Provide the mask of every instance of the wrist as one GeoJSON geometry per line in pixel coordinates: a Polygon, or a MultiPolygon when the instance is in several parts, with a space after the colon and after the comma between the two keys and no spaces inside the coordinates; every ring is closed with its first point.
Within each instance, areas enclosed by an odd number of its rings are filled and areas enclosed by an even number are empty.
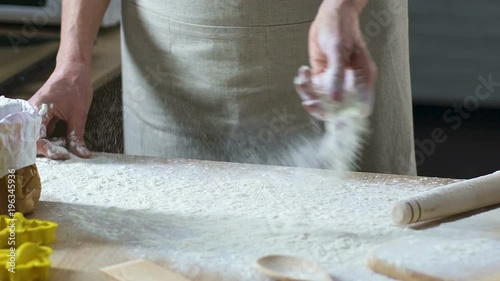
{"type": "Polygon", "coordinates": [[[87,48],[85,45],[78,42],[68,42],[63,43],[62,41],[56,59],[56,64],[63,66],[70,65],[74,65],[90,69],[92,54],[92,47],[87,48]]]}
{"type": "Polygon", "coordinates": [[[90,58],[88,58],[79,54],[66,54],[59,52],[56,58],[56,66],[66,67],[73,66],[78,66],[78,67],[90,69],[91,63],[91,62],[90,58]]]}
{"type": "Polygon", "coordinates": [[[61,58],[60,60],[58,56],[54,73],[58,73],[56,74],[67,77],[86,77],[84,76],[90,77],[91,68],[89,63],[82,62],[79,60],[73,60],[70,58],[61,58]]]}
{"type": "Polygon", "coordinates": [[[86,73],[86,74],[90,73],[91,67],[91,61],[90,56],[86,56],[81,53],[73,52],[69,53],[69,52],[60,51],[57,56],[56,61],[56,70],[60,70],[64,72],[69,72],[68,74],[77,72],[82,73],[86,73]]]}

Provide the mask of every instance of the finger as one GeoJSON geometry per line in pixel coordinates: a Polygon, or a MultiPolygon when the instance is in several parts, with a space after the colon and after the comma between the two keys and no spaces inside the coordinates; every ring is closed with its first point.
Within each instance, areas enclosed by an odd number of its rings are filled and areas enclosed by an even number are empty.
{"type": "Polygon", "coordinates": [[[323,105],[320,101],[308,100],[310,101],[306,101],[302,102],[302,105],[305,110],[315,118],[319,120],[326,121],[326,111],[323,106],[323,105]]]}
{"type": "Polygon", "coordinates": [[[300,77],[306,82],[310,84],[312,81],[312,74],[311,69],[307,66],[301,66],[299,69],[299,77],[300,77]]]}
{"type": "Polygon", "coordinates": [[[303,67],[299,68],[298,75],[299,76],[295,77],[294,82],[295,88],[302,100],[311,100],[318,99],[318,97],[315,92],[314,89],[312,81],[312,75],[311,70],[310,68],[306,66],[301,66],[303,67]]]}
{"type": "Polygon", "coordinates": [[[69,153],[64,147],[55,145],[48,140],[46,139],[41,139],[37,141],[37,149],[38,155],[42,155],[48,158],[56,160],[65,160],[70,159],[70,155],[69,153]]]}
{"type": "Polygon", "coordinates": [[[349,58],[349,50],[343,44],[339,44],[332,52],[329,56],[329,60],[328,73],[330,77],[329,90],[329,96],[332,100],[337,102],[342,101],[342,95],[344,87],[345,70],[348,64],[349,58]]]}
{"type": "Polygon", "coordinates": [[[47,130],[46,125],[45,126],[42,122],[40,129],[40,133],[39,138],[40,139],[46,138],[47,134],[47,130]]]}
{"type": "Polygon", "coordinates": [[[91,155],[91,153],[87,147],[84,140],[84,131],[86,119],[85,117],[76,118],[74,117],[68,121],[68,131],[69,133],[67,137],[67,141],[70,151],[77,156],[81,158],[89,158],[91,155]]]}
{"type": "Polygon", "coordinates": [[[353,69],[357,71],[362,73],[364,77],[364,83],[369,89],[373,89],[377,78],[377,68],[366,46],[357,47],[357,51],[353,54],[353,58],[351,64],[353,69]]]}
{"type": "Polygon", "coordinates": [[[367,106],[367,114],[370,115],[373,111],[375,100],[374,88],[377,76],[377,71],[375,63],[374,63],[368,50],[364,45],[363,47],[358,49],[353,58],[352,67],[357,70],[356,73],[356,86],[361,92],[363,101],[367,106]]]}
{"type": "Polygon", "coordinates": [[[362,72],[360,71],[356,71],[355,74],[355,80],[354,85],[355,87],[362,86],[366,85],[366,79],[362,72]]]}
{"type": "Polygon", "coordinates": [[[356,72],[355,81],[355,88],[359,93],[361,102],[366,105],[366,116],[370,116],[373,111],[374,103],[374,95],[372,90],[370,90],[366,84],[366,79],[362,71],[358,71],[356,72]]]}
{"type": "Polygon", "coordinates": [[[328,64],[328,60],[326,55],[323,50],[323,49],[319,44],[319,37],[318,30],[315,26],[314,21],[310,28],[308,44],[309,61],[312,71],[314,75],[322,73],[326,70],[328,64]]]}
{"type": "Polygon", "coordinates": [[[312,72],[314,75],[322,73],[326,71],[328,65],[328,61],[326,57],[327,56],[322,56],[316,55],[312,57],[310,57],[310,64],[312,68],[312,72]]]}
{"type": "Polygon", "coordinates": [[[53,137],[55,138],[51,138],[50,141],[52,144],[63,147],[67,147],[66,146],[67,143],[65,138],[59,137],[53,137]]]}
{"type": "Polygon", "coordinates": [[[52,118],[52,115],[48,113],[42,117],[42,122],[40,130],[40,138],[46,138],[48,134],[47,129],[52,118]]]}
{"type": "Polygon", "coordinates": [[[367,98],[366,96],[367,92],[366,79],[362,72],[357,72],[355,73],[354,82],[354,89],[355,89],[361,93],[361,97],[363,100],[367,98]]]}
{"type": "Polygon", "coordinates": [[[356,78],[357,77],[362,76],[363,74],[363,70],[359,69],[356,69],[352,68],[352,65],[351,67],[356,78]]]}

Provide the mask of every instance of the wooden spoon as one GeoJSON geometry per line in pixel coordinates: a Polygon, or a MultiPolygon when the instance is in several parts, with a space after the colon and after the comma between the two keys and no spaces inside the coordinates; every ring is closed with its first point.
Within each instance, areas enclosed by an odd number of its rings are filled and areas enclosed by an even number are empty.
{"type": "Polygon", "coordinates": [[[315,263],[311,261],[302,258],[282,255],[268,255],[270,256],[265,256],[257,260],[256,265],[257,268],[260,272],[269,277],[277,280],[298,281],[332,281],[332,279],[328,272],[315,263]]]}

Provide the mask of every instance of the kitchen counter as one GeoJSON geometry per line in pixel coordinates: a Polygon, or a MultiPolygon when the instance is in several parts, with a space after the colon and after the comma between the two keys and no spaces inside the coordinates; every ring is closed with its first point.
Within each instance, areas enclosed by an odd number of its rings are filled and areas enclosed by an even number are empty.
{"type": "Polygon", "coordinates": [[[135,259],[145,258],[172,269],[194,280],[266,280],[253,269],[253,263],[260,256],[276,253],[297,255],[316,260],[339,280],[391,280],[368,270],[365,264],[367,253],[374,247],[389,240],[412,234],[418,230],[393,226],[390,216],[390,207],[395,200],[454,181],[449,179],[415,177],[362,173],[336,174],[332,171],[205,161],[138,157],[110,154],[96,154],[93,159],[85,160],[76,158],[63,162],[41,158],[37,161],[43,185],[42,200],[33,217],[52,220],[60,224],[53,246],[53,281],[83,280],[108,280],[99,268],[135,259]]]}

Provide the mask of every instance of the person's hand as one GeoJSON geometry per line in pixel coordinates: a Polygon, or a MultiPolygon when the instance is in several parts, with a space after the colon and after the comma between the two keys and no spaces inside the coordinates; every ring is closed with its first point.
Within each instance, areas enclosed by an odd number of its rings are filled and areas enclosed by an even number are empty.
{"type": "Polygon", "coordinates": [[[85,144],[84,137],[84,132],[87,116],[92,100],[92,92],[89,67],[77,64],[57,68],[47,81],[29,101],[31,105],[41,108],[43,104],[48,104],[48,113],[43,117],[40,138],[37,142],[37,146],[38,154],[53,159],[69,159],[70,155],[65,148],[66,147],[75,155],[82,158],[87,158],[92,155],[85,144]],[[50,139],[56,124],[59,120],[66,122],[67,128],[67,135],[65,139],[50,139]]]}
{"type": "Polygon", "coordinates": [[[299,76],[295,81],[296,89],[304,101],[304,107],[310,112],[321,110],[318,106],[320,101],[312,84],[324,90],[330,99],[334,101],[341,101],[344,88],[344,83],[347,71],[351,70],[355,74],[351,83],[359,87],[365,87],[361,90],[369,95],[368,99],[372,100],[373,90],[376,79],[376,68],[362,35],[359,24],[359,15],[365,4],[366,0],[325,0],[322,4],[316,17],[311,26],[309,33],[309,56],[311,68],[303,67],[299,70],[299,76]]]}

